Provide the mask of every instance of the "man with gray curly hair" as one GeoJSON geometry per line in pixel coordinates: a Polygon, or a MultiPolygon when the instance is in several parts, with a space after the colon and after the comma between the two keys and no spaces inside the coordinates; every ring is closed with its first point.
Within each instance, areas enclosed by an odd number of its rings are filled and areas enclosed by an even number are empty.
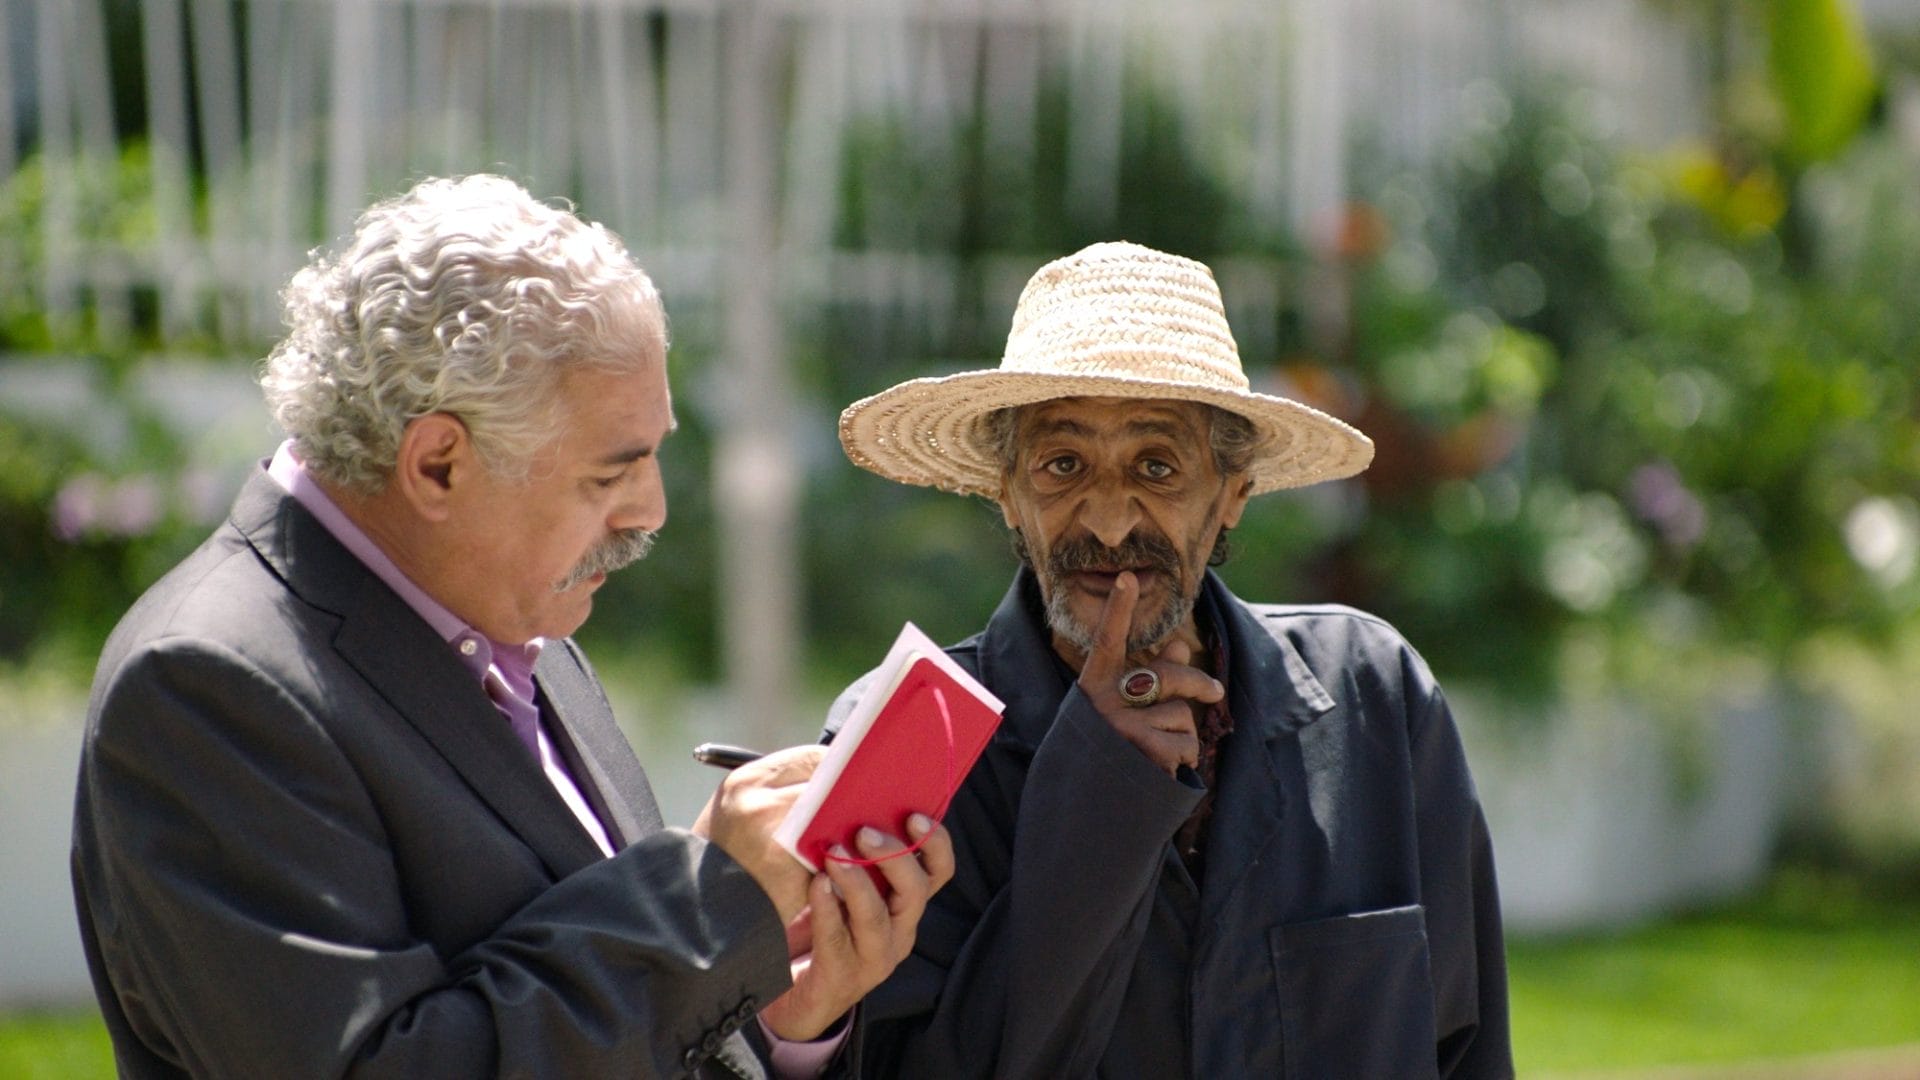
{"type": "Polygon", "coordinates": [[[643,556],[666,515],[658,452],[675,425],[665,370],[666,321],[656,289],[614,236],[498,177],[431,180],[366,212],[338,254],[317,256],[285,290],[288,335],[269,355],[262,388],[288,439],[240,493],[228,523],[136,603],[104,648],[90,704],[76,807],[72,871],[84,945],[123,1077],[790,1076],[857,1069],[851,1007],[909,953],[925,901],[953,872],[945,830],[917,817],[908,842],[867,829],[860,854],[877,860],[891,895],[849,861],[812,876],[770,837],[822,754],[817,746],[778,752],[729,774],[690,830],[668,828],[574,633],[607,575],[643,556]]]}

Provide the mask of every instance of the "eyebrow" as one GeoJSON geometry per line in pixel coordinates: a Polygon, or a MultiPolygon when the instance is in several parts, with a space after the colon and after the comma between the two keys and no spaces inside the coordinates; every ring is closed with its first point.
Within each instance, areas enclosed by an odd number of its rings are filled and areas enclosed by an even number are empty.
{"type": "MultiPolygon", "coordinates": [[[[657,448],[657,444],[649,444],[644,442],[622,448],[600,458],[595,464],[604,467],[623,466],[651,456],[657,448]]],[[[671,435],[678,429],[677,420],[670,420],[666,435],[671,435]]]]}
{"type": "MultiPolygon", "coordinates": [[[[1125,421],[1121,434],[1132,436],[1155,435],[1165,438],[1177,438],[1189,431],[1186,427],[1172,420],[1144,418],[1125,421]]],[[[1084,438],[1097,437],[1095,432],[1077,420],[1069,419],[1043,420],[1036,423],[1032,436],[1068,435],[1084,438]]]]}
{"type": "Polygon", "coordinates": [[[651,456],[656,448],[651,445],[641,444],[624,448],[607,455],[597,460],[596,464],[603,467],[622,466],[651,456]]]}
{"type": "Polygon", "coordinates": [[[1062,434],[1084,437],[1092,437],[1092,431],[1077,421],[1068,419],[1038,421],[1030,433],[1033,436],[1042,436],[1062,434]]]}
{"type": "Polygon", "coordinates": [[[1190,432],[1189,428],[1170,420],[1140,419],[1128,421],[1124,427],[1125,434],[1134,435],[1157,435],[1167,438],[1177,438],[1190,432]]]}

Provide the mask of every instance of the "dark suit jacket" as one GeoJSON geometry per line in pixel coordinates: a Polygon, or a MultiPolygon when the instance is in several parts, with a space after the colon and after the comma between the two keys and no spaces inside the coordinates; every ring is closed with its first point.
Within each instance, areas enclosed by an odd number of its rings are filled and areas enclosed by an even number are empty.
{"type": "Polygon", "coordinates": [[[425,623],[270,479],[257,474],[238,498],[230,522],[136,603],[106,645],[93,690],[78,787],[72,868],[83,943],[124,1077],[432,1077],[763,1076],[762,1062],[738,1031],[789,984],[783,928],[770,901],[742,867],[701,839],[663,827],[650,788],[581,652],[569,641],[550,643],[535,671],[547,719],[620,849],[605,859],[471,675],[425,623]]]}
{"type": "MultiPolygon", "coordinates": [[[[1221,744],[1204,873],[1196,880],[1170,842],[1203,794],[1191,769],[1176,780],[1154,766],[1096,712],[1051,649],[1035,581],[1024,570],[983,633],[947,650],[1008,704],[1004,721],[947,812],[958,860],[955,878],[929,902],[912,955],[865,1003],[869,1073],[923,1078],[1270,1077],[1356,1080],[1511,1077],[1504,960],[1490,843],[1452,718],[1425,664],[1386,623],[1348,608],[1246,605],[1209,573],[1196,610],[1225,639],[1232,732],[1221,744]]],[[[855,694],[849,690],[828,722],[833,728],[855,694]]]]}

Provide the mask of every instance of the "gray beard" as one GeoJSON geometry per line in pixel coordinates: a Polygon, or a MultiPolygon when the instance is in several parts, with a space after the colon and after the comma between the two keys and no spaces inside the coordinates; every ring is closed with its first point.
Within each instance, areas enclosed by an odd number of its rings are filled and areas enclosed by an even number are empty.
{"type": "Polygon", "coordinates": [[[1131,635],[1126,647],[1129,654],[1158,646],[1186,622],[1194,606],[1194,598],[1177,592],[1183,569],[1177,549],[1164,536],[1131,534],[1119,549],[1110,550],[1087,537],[1063,544],[1050,553],[1042,566],[1037,564],[1021,533],[1016,529],[1013,533],[1014,548],[1020,559],[1043,578],[1047,621],[1052,632],[1085,655],[1093,650],[1095,627],[1080,623],[1073,615],[1068,600],[1070,588],[1066,581],[1071,572],[1095,566],[1115,563],[1150,566],[1162,575],[1174,592],[1158,616],[1131,635]]]}
{"type": "Polygon", "coordinates": [[[645,557],[651,549],[656,533],[641,529],[630,529],[617,532],[594,547],[568,575],[554,587],[554,593],[563,593],[579,586],[595,575],[601,573],[610,574],[645,557]]]}

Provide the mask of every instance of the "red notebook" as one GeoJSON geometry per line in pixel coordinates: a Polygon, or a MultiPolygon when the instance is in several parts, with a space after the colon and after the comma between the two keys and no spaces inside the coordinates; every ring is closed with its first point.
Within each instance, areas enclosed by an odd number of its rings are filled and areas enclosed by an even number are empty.
{"type": "MultiPolygon", "coordinates": [[[[821,869],[834,843],[859,856],[853,837],[861,826],[871,825],[910,841],[905,822],[915,811],[939,820],[952,796],[1000,722],[1004,704],[909,622],[830,745],[827,755],[773,837],[812,871],[821,869]]],[[[885,892],[878,866],[868,867],[885,892]]]]}

